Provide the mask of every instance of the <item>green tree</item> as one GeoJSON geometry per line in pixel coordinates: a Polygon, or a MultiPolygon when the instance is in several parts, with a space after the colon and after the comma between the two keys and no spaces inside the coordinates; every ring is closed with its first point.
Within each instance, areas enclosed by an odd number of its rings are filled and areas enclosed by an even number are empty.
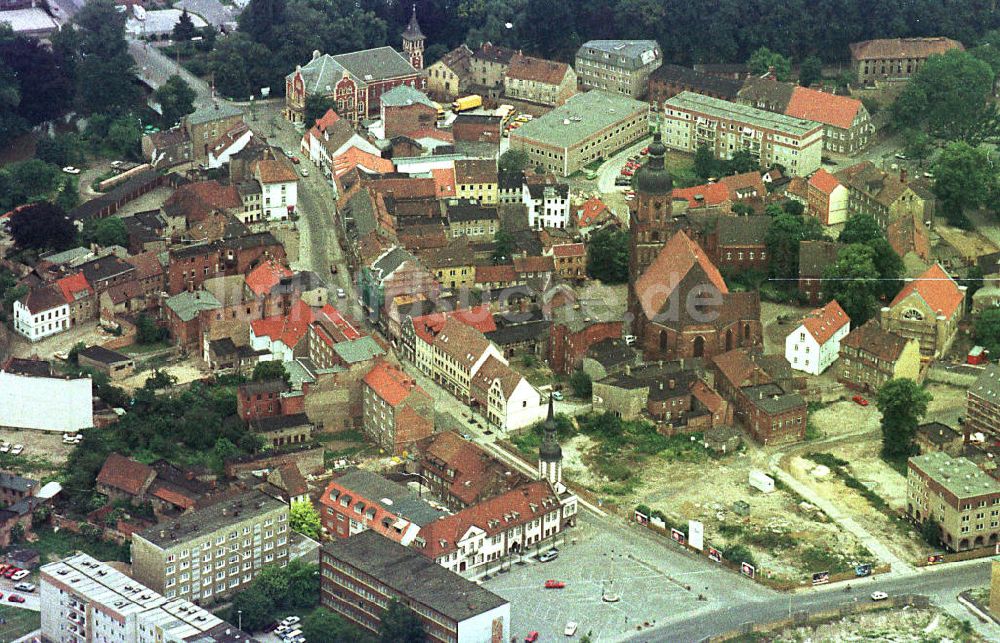
{"type": "Polygon", "coordinates": [[[245,631],[260,631],[273,621],[275,613],[275,602],[268,594],[247,589],[236,594],[233,599],[228,620],[234,624],[241,624],[245,631]]]}
{"type": "Polygon", "coordinates": [[[976,145],[995,132],[995,109],[986,104],[991,96],[994,74],[989,65],[964,51],[952,50],[942,55],[933,56],[916,72],[892,106],[892,121],[898,129],[921,128],[934,136],[948,140],[962,140],[976,145]]]}
{"type": "Polygon", "coordinates": [[[966,209],[982,207],[996,188],[996,174],[990,165],[986,152],[981,148],[975,148],[964,142],[950,142],[940,154],[933,167],[935,179],[932,190],[941,202],[950,223],[952,219],[961,220],[966,209]]]}
{"type": "Polygon", "coordinates": [[[805,206],[799,201],[792,199],[788,199],[782,203],[782,209],[787,213],[794,216],[802,216],[805,212],[805,206]]]}
{"type": "Polygon", "coordinates": [[[891,301],[902,287],[905,267],[901,258],[884,237],[877,237],[864,244],[873,250],[873,262],[880,279],[878,288],[880,298],[886,301],[891,301]]]}
{"type": "Polygon", "coordinates": [[[629,251],[630,253],[628,233],[620,230],[602,229],[592,235],[587,246],[587,273],[590,277],[610,284],[625,283],[628,279],[629,251]]]}
{"type": "Polygon", "coordinates": [[[845,244],[862,244],[867,243],[871,238],[883,237],[882,232],[874,218],[868,215],[860,214],[852,214],[848,218],[843,229],[838,238],[839,242],[845,244]]]}
{"type": "Polygon", "coordinates": [[[507,231],[501,228],[494,236],[494,242],[492,258],[492,262],[496,265],[503,265],[511,263],[514,249],[514,240],[512,235],[507,231]]]}
{"type": "Polygon", "coordinates": [[[167,128],[180,121],[182,117],[194,111],[195,92],[183,78],[176,74],[169,77],[165,83],[155,92],[155,97],[161,106],[162,116],[162,121],[167,128]]]}
{"type": "Polygon", "coordinates": [[[55,190],[59,184],[61,175],[59,167],[50,164],[37,159],[31,159],[12,163],[0,168],[0,209],[6,210],[33,201],[49,197],[55,190]]]}
{"type": "Polygon", "coordinates": [[[809,56],[802,60],[799,71],[799,84],[804,87],[809,87],[813,84],[822,80],[822,61],[816,56],[809,56]]]}
{"type": "Polygon", "coordinates": [[[283,380],[287,385],[290,384],[290,376],[284,366],[283,362],[275,360],[270,361],[266,361],[256,364],[252,373],[251,380],[259,382],[264,381],[283,380]]]}
{"type": "Polygon", "coordinates": [[[791,63],[790,59],[765,47],[761,47],[755,51],[751,55],[747,63],[751,73],[756,76],[761,76],[765,74],[773,67],[776,78],[782,81],[788,80],[791,74],[791,63]]]}
{"type": "Polygon", "coordinates": [[[909,158],[921,161],[927,158],[931,151],[931,142],[930,138],[923,130],[914,128],[909,128],[903,131],[902,137],[904,145],[903,152],[909,158]]]}
{"type": "Polygon", "coordinates": [[[142,129],[137,117],[130,113],[116,118],[110,123],[104,145],[108,151],[119,156],[132,159],[141,159],[141,143],[142,129]]]}
{"type": "Polygon", "coordinates": [[[214,79],[218,91],[225,96],[245,99],[252,95],[256,95],[261,87],[270,86],[274,80],[274,74],[269,70],[268,63],[272,56],[267,47],[260,43],[252,40],[246,33],[238,32],[221,39],[209,57],[208,68],[214,79]]]}
{"type": "Polygon", "coordinates": [[[103,247],[118,246],[128,247],[128,236],[127,229],[121,218],[112,216],[101,219],[90,219],[85,222],[81,237],[85,243],[95,243],[103,247]]]}
{"type": "Polygon", "coordinates": [[[77,102],[85,113],[118,114],[128,112],[138,99],[139,93],[134,81],[132,70],[134,64],[125,39],[125,13],[117,10],[112,0],[96,0],[86,3],[73,19],[80,31],[78,60],[75,68],[77,102]]]}
{"type": "Polygon", "coordinates": [[[974,326],[974,336],[977,343],[985,348],[994,356],[1000,355],[1000,308],[986,308],[975,321],[974,326]]]}
{"type": "Polygon", "coordinates": [[[927,517],[921,525],[921,535],[929,546],[936,548],[941,546],[942,530],[940,524],[932,518],[927,517]]]}
{"type": "Polygon", "coordinates": [[[694,156],[694,173],[703,180],[707,180],[713,177],[718,177],[722,172],[721,163],[715,158],[711,149],[705,145],[700,145],[697,149],[694,156]]]}
{"type": "Polygon", "coordinates": [[[307,500],[300,500],[292,503],[290,507],[290,516],[289,514],[290,525],[293,530],[315,540],[319,540],[321,533],[321,522],[320,515],[311,501],[307,500]]]}
{"type": "Polygon", "coordinates": [[[326,114],[328,110],[336,108],[336,103],[332,97],[313,94],[307,96],[304,108],[304,123],[311,124],[326,114]]]}
{"type": "Polygon", "coordinates": [[[197,30],[191,18],[186,9],[183,9],[182,13],[173,28],[173,40],[180,42],[185,42],[191,40],[196,34],[197,30]]]}
{"type": "MultiPolygon", "coordinates": [[[[749,204],[741,202],[737,202],[732,204],[731,210],[734,215],[739,216],[749,216],[754,214],[754,208],[749,204]]],[[[764,210],[766,214],[777,214],[773,210],[769,210],[770,206],[764,210]]]]}
{"type": "Polygon", "coordinates": [[[369,636],[356,627],[346,622],[342,617],[328,609],[316,609],[304,617],[298,627],[302,630],[303,637],[308,641],[322,641],[326,643],[361,643],[371,640],[369,636]]]}
{"type": "Polygon", "coordinates": [[[78,134],[70,133],[52,136],[44,136],[37,141],[35,154],[36,158],[57,167],[78,166],[84,162],[84,150],[82,142],[78,134]]]}
{"type": "Polygon", "coordinates": [[[527,170],[530,165],[530,160],[527,152],[520,150],[509,149],[500,156],[498,165],[500,173],[506,175],[518,175],[527,170]]]}
{"type": "Polygon", "coordinates": [[[273,50],[279,44],[274,33],[286,20],[286,0],[251,0],[238,17],[239,31],[255,41],[273,50]]]}
{"type": "Polygon", "coordinates": [[[891,379],[880,388],[876,397],[876,404],[882,416],[881,427],[883,439],[881,453],[884,459],[892,461],[901,461],[920,451],[913,441],[919,422],[925,415],[932,396],[910,378],[891,379]]]}
{"type": "Polygon", "coordinates": [[[423,643],[426,639],[426,634],[421,620],[410,608],[393,599],[390,603],[388,608],[382,617],[379,632],[379,643],[423,643]]]}
{"type": "Polygon", "coordinates": [[[760,168],[758,157],[747,150],[741,149],[734,152],[730,158],[722,163],[724,174],[740,174],[750,172],[758,171],[760,168]]]}
{"type": "Polygon", "coordinates": [[[859,326],[872,317],[877,309],[880,286],[878,270],[875,265],[873,249],[866,244],[851,244],[840,250],[836,263],[828,268],[824,275],[827,284],[826,288],[832,298],[837,300],[851,320],[852,327],[859,326]]]}
{"type": "Polygon", "coordinates": [[[822,229],[815,218],[788,214],[780,210],[771,218],[765,237],[765,243],[769,252],[771,276],[781,279],[796,279],[798,275],[798,264],[799,246],[802,240],[811,240],[823,238],[822,229]]]}
{"type": "Polygon", "coordinates": [[[163,340],[166,333],[165,329],[159,326],[151,316],[145,313],[141,313],[136,319],[136,341],[141,345],[153,344],[163,340]]]}
{"type": "Polygon", "coordinates": [[[212,453],[216,472],[222,474],[225,470],[225,465],[226,461],[241,454],[241,450],[231,441],[225,437],[219,437],[214,444],[212,453]]]}
{"type": "Polygon", "coordinates": [[[592,378],[584,370],[578,369],[569,377],[569,383],[575,396],[585,399],[589,399],[592,394],[592,378]]]}
{"type": "Polygon", "coordinates": [[[42,201],[31,205],[17,212],[10,220],[11,235],[19,248],[41,250],[64,250],[72,246],[76,239],[76,230],[63,209],[54,204],[42,201]]]}
{"type": "Polygon", "coordinates": [[[16,73],[9,67],[5,61],[0,60],[0,145],[6,144],[26,129],[28,123],[17,112],[21,99],[21,91],[16,73]]]}

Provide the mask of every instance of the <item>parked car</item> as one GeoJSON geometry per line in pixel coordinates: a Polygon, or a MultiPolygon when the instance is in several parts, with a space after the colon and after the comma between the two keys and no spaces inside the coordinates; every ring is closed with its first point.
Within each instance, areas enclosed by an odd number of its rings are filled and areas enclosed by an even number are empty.
{"type": "Polygon", "coordinates": [[[346,298],[346,293],[344,289],[342,288],[338,288],[337,291],[337,298],[342,299],[346,298]]]}
{"type": "Polygon", "coordinates": [[[81,173],[80,169],[73,166],[67,166],[62,168],[62,172],[73,175],[77,175],[81,173]]]}
{"type": "Polygon", "coordinates": [[[554,391],[551,395],[552,399],[556,401],[562,401],[564,398],[563,394],[559,391],[554,391]]]}
{"type": "Polygon", "coordinates": [[[301,622],[301,617],[294,615],[286,617],[279,623],[286,625],[291,625],[301,622]]]}
{"type": "Polygon", "coordinates": [[[8,597],[9,602],[18,603],[23,603],[25,602],[25,598],[19,595],[13,594],[12,594],[8,597]]]}
{"type": "Polygon", "coordinates": [[[309,175],[309,172],[307,168],[303,167],[302,169],[301,167],[301,176],[306,177],[310,176],[309,175]]]}
{"type": "Polygon", "coordinates": [[[565,588],[566,584],[565,582],[551,579],[545,581],[544,586],[547,589],[560,589],[565,588]]]}
{"type": "Polygon", "coordinates": [[[30,593],[35,591],[37,587],[33,584],[24,582],[22,582],[15,585],[14,588],[16,590],[30,593]]]}
{"type": "Polygon", "coordinates": [[[292,163],[297,165],[301,163],[300,159],[296,156],[291,156],[290,158],[292,162],[292,163]]]}
{"type": "Polygon", "coordinates": [[[557,549],[553,548],[544,552],[537,557],[540,562],[548,562],[554,560],[558,557],[559,553],[557,549]]]}
{"type": "Polygon", "coordinates": [[[602,601],[609,603],[615,603],[620,601],[620,595],[613,593],[602,593],[602,601]]]}
{"type": "Polygon", "coordinates": [[[539,631],[531,631],[526,635],[524,639],[525,643],[536,643],[539,639],[539,631]]]}
{"type": "Polygon", "coordinates": [[[871,600],[876,602],[885,600],[888,598],[888,594],[882,591],[876,591],[871,594],[871,600]]]}
{"type": "Polygon", "coordinates": [[[855,395],[852,399],[855,403],[863,407],[869,406],[869,401],[860,395],[855,395]]]}
{"type": "Polygon", "coordinates": [[[11,575],[11,580],[15,581],[19,581],[29,576],[30,572],[27,570],[20,570],[11,575]]]}
{"type": "Polygon", "coordinates": [[[5,441],[1,442],[0,443],[0,453],[9,453],[11,446],[10,444],[5,441]]]}
{"type": "Polygon", "coordinates": [[[2,573],[3,577],[11,579],[14,574],[21,571],[19,568],[11,566],[2,573]]]}
{"type": "Polygon", "coordinates": [[[24,446],[20,444],[16,444],[11,447],[10,452],[13,455],[18,455],[22,453],[24,449],[24,446]]]}
{"type": "Polygon", "coordinates": [[[908,158],[905,154],[901,153],[897,153],[894,155],[896,159],[903,160],[907,160],[908,158]]]}
{"type": "Polygon", "coordinates": [[[287,150],[281,150],[284,155],[289,158],[293,158],[293,153],[287,150]]]}
{"type": "Polygon", "coordinates": [[[640,154],[646,156],[644,155],[648,155],[649,151],[649,147],[647,146],[640,150],[640,154]]]}
{"type": "Polygon", "coordinates": [[[564,635],[570,637],[574,636],[577,631],[578,627],[578,623],[573,621],[568,621],[564,629],[564,635]]]}

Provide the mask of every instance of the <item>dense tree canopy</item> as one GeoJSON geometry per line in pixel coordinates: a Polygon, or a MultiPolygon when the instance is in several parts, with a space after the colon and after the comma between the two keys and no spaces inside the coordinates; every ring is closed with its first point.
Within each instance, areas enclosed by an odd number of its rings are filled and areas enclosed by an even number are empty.
{"type": "Polygon", "coordinates": [[[169,77],[165,83],[154,93],[161,106],[163,123],[166,127],[170,127],[179,122],[182,117],[194,111],[194,102],[196,95],[194,91],[184,79],[175,74],[169,77]]]}
{"type": "Polygon", "coordinates": [[[927,408],[932,396],[911,379],[902,378],[890,380],[884,384],[878,392],[876,400],[878,409],[882,415],[881,426],[883,436],[882,457],[888,460],[903,460],[918,452],[914,439],[919,422],[927,412],[927,408]]]}
{"type": "Polygon", "coordinates": [[[36,39],[22,36],[10,37],[9,30],[0,29],[0,60],[15,76],[19,89],[20,97],[15,113],[30,125],[35,125],[54,118],[61,114],[69,105],[73,97],[73,86],[70,78],[51,49],[43,45],[36,39]]]}
{"type": "Polygon", "coordinates": [[[957,223],[962,221],[965,209],[981,207],[987,203],[997,186],[996,173],[990,165],[986,151],[959,141],[948,144],[938,157],[934,164],[934,180],[933,191],[940,201],[944,212],[950,222],[957,223]]]}
{"type": "Polygon", "coordinates": [[[830,296],[838,302],[851,319],[852,328],[859,326],[872,317],[877,309],[880,290],[880,277],[875,263],[874,250],[866,244],[858,243],[849,245],[839,251],[836,263],[828,268],[824,275],[826,282],[826,289],[830,296]]]}
{"type": "Polygon", "coordinates": [[[773,70],[775,76],[778,80],[787,81],[791,73],[791,62],[789,58],[762,46],[752,53],[747,63],[751,74],[755,76],[761,76],[773,70]]]}
{"type": "Polygon", "coordinates": [[[128,112],[138,99],[139,92],[134,82],[133,67],[134,63],[124,36],[125,13],[117,10],[112,0],[95,0],[86,4],[74,18],[80,34],[75,70],[77,85],[76,95],[78,106],[86,113],[118,114],[128,112]]]}
{"type": "Polygon", "coordinates": [[[43,201],[31,205],[17,212],[10,220],[11,233],[18,247],[39,250],[63,250],[72,246],[76,239],[76,230],[63,209],[52,203],[43,201]]]}
{"type": "Polygon", "coordinates": [[[598,279],[606,283],[624,283],[628,280],[629,244],[628,233],[620,230],[602,229],[591,236],[587,245],[587,273],[591,278],[598,279]]]}
{"type": "Polygon", "coordinates": [[[799,256],[799,246],[801,241],[808,240],[823,239],[822,227],[814,217],[795,215],[783,211],[779,208],[771,220],[765,236],[765,243],[767,247],[770,259],[771,276],[781,279],[797,279],[798,275],[799,256]]]}

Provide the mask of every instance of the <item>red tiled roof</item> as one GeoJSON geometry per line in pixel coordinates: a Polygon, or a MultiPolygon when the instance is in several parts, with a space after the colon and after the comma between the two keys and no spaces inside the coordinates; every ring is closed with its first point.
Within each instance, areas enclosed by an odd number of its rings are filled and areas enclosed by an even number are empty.
{"type": "Polygon", "coordinates": [[[332,109],[328,109],[326,113],[320,118],[315,120],[315,122],[311,130],[310,130],[313,135],[320,135],[328,128],[333,126],[337,122],[341,120],[338,114],[332,109]]]}
{"type": "Polygon", "coordinates": [[[186,184],[178,187],[170,197],[163,203],[163,209],[168,212],[175,211],[189,218],[204,218],[214,210],[237,209],[242,207],[242,201],[235,185],[223,185],[214,180],[186,184]]]}
{"type": "Polygon", "coordinates": [[[330,304],[326,304],[317,315],[317,321],[320,315],[324,317],[332,323],[343,335],[346,340],[352,340],[359,339],[362,335],[340,312],[330,304]]]}
{"type": "Polygon", "coordinates": [[[392,161],[368,152],[357,147],[352,146],[333,159],[333,171],[336,176],[340,176],[359,166],[374,173],[391,173],[394,168],[392,161]]]}
{"type": "Polygon", "coordinates": [[[950,318],[963,302],[964,295],[955,282],[939,264],[935,264],[914,280],[908,282],[892,301],[891,306],[895,306],[911,294],[916,293],[924,300],[931,310],[950,318]]]}
{"type": "Polygon", "coordinates": [[[294,347],[302,340],[314,318],[313,312],[305,302],[298,300],[286,316],[277,316],[251,321],[251,328],[255,336],[259,337],[268,336],[272,342],[280,341],[290,348],[294,347]]]}
{"type": "Polygon", "coordinates": [[[196,500],[185,495],[179,492],[164,486],[156,485],[152,491],[152,495],[175,506],[187,509],[195,506],[196,500]]]}
{"type": "Polygon", "coordinates": [[[495,331],[497,327],[493,316],[488,305],[480,305],[471,308],[445,312],[433,313],[413,318],[412,320],[416,334],[426,342],[431,343],[444,326],[447,319],[453,318],[484,333],[495,331]]]}
{"type": "Polygon", "coordinates": [[[843,184],[832,174],[821,168],[810,177],[809,181],[809,185],[816,188],[827,195],[831,195],[836,188],[843,184]]]}
{"type": "Polygon", "coordinates": [[[830,125],[843,129],[850,129],[862,105],[861,101],[852,97],[841,96],[800,86],[795,86],[791,98],[785,110],[785,114],[789,116],[811,120],[830,125]]]}
{"type": "Polygon", "coordinates": [[[149,466],[116,453],[112,453],[107,458],[96,480],[99,484],[123,491],[131,495],[137,495],[142,489],[147,480],[155,471],[149,466]]]}
{"type": "Polygon", "coordinates": [[[488,537],[501,533],[516,525],[521,525],[537,519],[550,512],[559,510],[559,501],[548,482],[540,480],[532,482],[464,509],[454,514],[432,522],[420,530],[420,535],[426,542],[426,547],[416,549],[423,555],[433,559],[453,551],[472,525],[482,529],[488,537]]]}
{"type": "Polygon", "coordinates": [[[757,171],[751,171],[745,173],[725,176],[719,179],[719,183],[723,184],[727,189],[732,199],[754,197],[763,197],[766,193],[766,189],[761,174],[757,171]],[[749,190],[756,193],[752,195],[740,194],[749,190]]]}
{"type": "Polygon", "coordinates": [[[907,339],[895,334],[881,329],[876,319],[872,319],[861,326],[852,330],[841,342],[841,347],[848,347],[869,354],[874,355],[887,362],[894,362],[898,359],[909,342],[917,340],[907,339]]]}
{"type": "Polygon", "coordinates": [[[839,330],[850,323],[850,319],[836,300],[832,300],[824,306],[813,310],[802,320],[802,324],[814,339],[822,346],[839,330]]]}
{"type": "Polygon", "coordinates": [[[433,127],[427,127],[411,130],[406,135],[415,140],[423,138],[429,138],[441,141],[447,143],[454,143],[454,137],[452,132],[443,130],[433,127]]]}
{"type": "Polygon", "coordinates": [[[448,317],[433,342],[434,350],[440,350],[454,359],[461,367],[470,369],[481,356],[489,350],[491,343],[481,331],[458,320],[453,317],[448,317]]]}
{"type": "Polygon", "coordinates": [[[509,283],[516,282],[518,278],[514,266],[509,264],[491,266],[476,266],[476,283],[509,283]]]}
{"type": "Polygon", "coordinates": [[[261,263],[247,274],[245,280],[247,285],[254,294],[258,296],[262,296],[270,292],[273,287],[279,284],[281,279],[293,276],[294,273],[288,268],[273,260],[269,260],[261,263]]]}
{"type": "Polygon", "coordinates": [[[710,412],[715,413],[725,404],[725,400],[716,392],[701,380],[697,380],[691,387],[692,395],[707,408],[710,412]]]}
{"type": "Polygon", "coordinates": [[[389,405],[395,407],[402,403],[415,389],[422,391],[414,379],[409,376],[399,368],[381,359],[363,378],[365,384],[377,395],[389,405]]]}
{"type": "Polygon", "coordinates": [[[686,188],[674,188],[672,199],[677,200],[684,199],[688,201],[690,208],[721,205],[730,199],[729,189],[725,184],[717,182],[686,188]]]}
{"type": "Polygon", "coordinates": [[[528,256],[524,257],[516,257],[514,260],[514,270],[518,273],[527,273],[552,272],[554,269],[554,262],[551,256],[528,256]]]}
{"type": "Polygon", "coordinates": [[[586,246],[582,243],[574,243],[570,244],[558,244],[552,246],[553,256],[558,257],[572,257],[584,255],[586,254],[586,246]]]}
{"type": "Polygon", "coordinates": [[[808,199],[808,182],[802,177],[796,176],[791,178],[785,188],[786,195],[793,195],[803,199],[808,199]]]}
{"type": "Polygon", "coordinates": [[[724,295],[729,292],[723,277],[698,244],[690,239],[683,231],[678,231],[666,244],[652,263],[636,282],[635,288],[647,318],[652,319],[656,317],[676,287],[695,266],[699,266],[709,281],[724,295]]]}
{"type": "Polygon", "coordinates": [[[581,205],[578,211],[578,227],[582,228],[588,227],[610,215],[610,211],[607,205],[602,202],[597,196],[590,198],[581,205]]]}
{"type": "Polygon", "coordinates": [[[740,387],[751,384],[760,384],[772,381],[744,349],[735,349],[715,356],[711,359],[723,376],[733,387],[740,387]],[[764,381],[759,381],[762,376],[764,381]],[[760,377],[751,377],[756,375],[760,377]]]}
{"type": "Polygon", "coordinates": [[[430,170],[433,177],[438,198],[450,198],[455,196],[455,173],[453,168],[439,168],[430,170]]]}
{"type": "Polygon", "coordinates": [[[62,293],[67,303],[72,303],[78,299],[78,295],[83,296],[92,295],[94,291],[87,281],[83,273],[81,272],[60,279],[56,282],[62,293]]]}
{"type": "Polygon", "coordinates": [[[149,251],[128,257],[127,262],[135,267],[137,278],[141,280],[152,277],[162,276],[164,272],[164,268],[160,260],[156,251],[149,251]]]}

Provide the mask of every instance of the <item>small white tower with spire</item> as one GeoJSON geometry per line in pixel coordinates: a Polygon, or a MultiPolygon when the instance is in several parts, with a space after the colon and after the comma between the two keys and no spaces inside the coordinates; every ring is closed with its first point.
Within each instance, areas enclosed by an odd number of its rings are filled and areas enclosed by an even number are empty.
{"type": "Polygon", "coordinates": [[[561,487],[562,463],[562,451],[557,439],[557,428],[554,420],[553,401],[550,396],[549,401],[547,418],[545,422],[543,439],[539,449],[538,472],[540,479],[547,479],[555,487],[561,487]]]}
{"type": "Polygon", "coordinates": [[[417,20],[416,9],[416,5],[413,3],[411,18],[402,35],[403,41],[403,50],[412,66],[418,70],[422,70],[424,65],[424,51],[425,37],[422,32],[417,20]]]}

